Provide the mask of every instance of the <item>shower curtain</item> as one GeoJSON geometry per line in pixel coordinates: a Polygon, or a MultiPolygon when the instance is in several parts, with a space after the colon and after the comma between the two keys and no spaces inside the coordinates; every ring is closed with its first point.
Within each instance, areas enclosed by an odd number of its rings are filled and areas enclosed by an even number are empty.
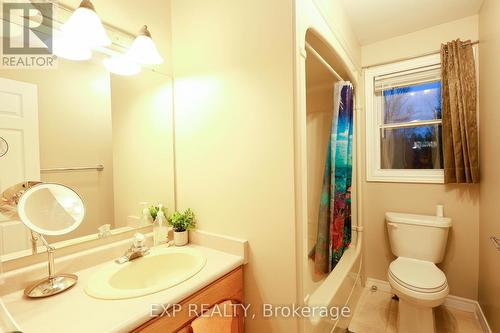
{"type": "Polygon", "coordinates": [[[315,247],[311,250],[310,257],[314,259],[315,273],[329,273],[336,265],[351,242],[351,196],[352,174],[352,150],[353,128],[353,88],[351,82],[337,82],[334,87],[334,107],[327,154],[324,172],[322,190],[318,220],[317,240],[315,247]]]}

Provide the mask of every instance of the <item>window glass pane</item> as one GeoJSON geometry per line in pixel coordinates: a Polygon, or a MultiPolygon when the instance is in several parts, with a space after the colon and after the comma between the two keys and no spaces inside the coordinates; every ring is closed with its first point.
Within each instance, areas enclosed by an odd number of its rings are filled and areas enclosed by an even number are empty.
{"type": "Polygon", "coordinates": [[[415,121],[441,119],[441,81],[434,82],[404,87],[384,90],[383,94],[384,98],[384,123],[401,123],[415,121]]]}
{"type": "Polygon", "coordinates": [[[441,144],[442,130],[441,125],[431,125],[427,126],[420,126],[408,128],[402,128],[382,129],[383,135],[381,139],[381,165],[382,169],[442,169],[442,153],[441,144]]]}

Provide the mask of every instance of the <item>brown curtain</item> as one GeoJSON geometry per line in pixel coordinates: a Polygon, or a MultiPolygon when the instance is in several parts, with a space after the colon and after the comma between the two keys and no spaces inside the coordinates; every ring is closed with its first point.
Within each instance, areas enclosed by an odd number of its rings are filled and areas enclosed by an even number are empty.
{"type": "Polygon", "coordinates": [[[470,41],[463,42],[458,40],[441,45],[442,81],[442,104],[443,144],[444,165],[445,183],[479,183],[479,177],[477,115],[477,85],[473,49],[470,41]]]}

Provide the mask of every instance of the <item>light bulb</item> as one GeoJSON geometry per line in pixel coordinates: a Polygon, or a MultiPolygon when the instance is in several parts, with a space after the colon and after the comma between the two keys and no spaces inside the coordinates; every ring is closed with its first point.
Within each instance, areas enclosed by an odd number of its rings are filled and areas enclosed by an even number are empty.
{"type": "Polygon", "coordinates": [[[74,12],[68,20],[68,21],[61,26],[61,31],[69,38],[76,41],[87,48],[94,49],[98,47],[107,46],[111,45],[111,41],[107,35],[100,18],[96,13],[92,4],[89,0],[83,0],[78,8],[74,12]]]}
{"type": "Polygon", "coordinates": [[[104,66],[112,73],[125,76],[131,76],[140,73],[141,69],[140,65],[136,63],[130,59],[126,56],[121,55],[119,56],[112,56],[114,57],[104,59],[103,62],[104,66]]]}
{"type": "Polygon", "coordinates": [[[131,59],[140,64],[155,65],[163,63],[163,59],[159,53],[155,44],[151,37],[150,33],[146,26],[144,26],[139,35],[135,39],[127,53],[127,57],[131,59]]]}

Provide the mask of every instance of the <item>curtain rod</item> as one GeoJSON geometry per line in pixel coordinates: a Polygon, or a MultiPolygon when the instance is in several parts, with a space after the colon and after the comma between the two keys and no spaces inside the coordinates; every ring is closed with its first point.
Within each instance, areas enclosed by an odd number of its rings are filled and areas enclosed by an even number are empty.
{"type": "MultiPolygon", "coordinates": [[[[389,61],[381,62],[366,66],[363,66],[362,69],[364,69],[378,66],[390,64],[396,62],[415,59],[418,58],[431,55],[438,54],[442,51],[441,50],[437,50],[435,51],[429,52],[414,56],[403,57],[389,61]]],[[[479,40],[471,42],[464,42],[463,46],[471,45],[475,45],[479,44],[479,40]]]]}
{"type": "Polygon", "coordinates": [[[329,71],[339,80],[341,81],[345,81],[343,79],[330,65],[307,41],[305,44],[306,49],[310,51],[329,71]]]}

